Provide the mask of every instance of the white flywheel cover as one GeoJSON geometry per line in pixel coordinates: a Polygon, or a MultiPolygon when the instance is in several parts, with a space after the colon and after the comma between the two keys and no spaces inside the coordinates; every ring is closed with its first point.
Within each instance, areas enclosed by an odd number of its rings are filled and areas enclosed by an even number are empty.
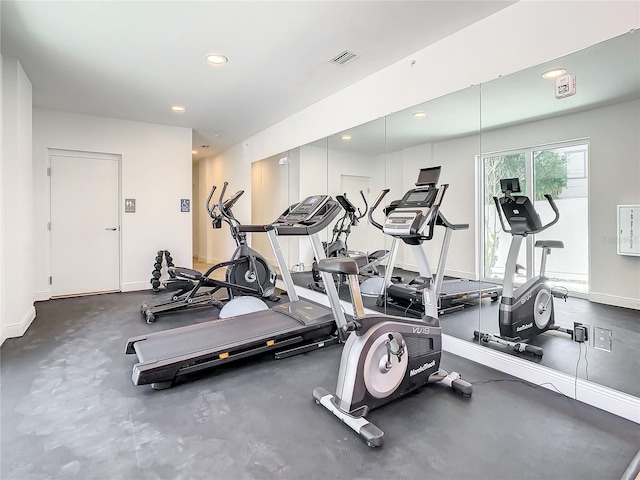
{"type": "Polygon", "coordinates": [[[535,300],[535,305],[534,318],[536,325],[539,329],[544,329],[547,325],[550,319],[551,313],[551,292],[545,289],[541,289],[537,294],[535,300]]]}
{"type": "Polygon", "coordinates": [[[366,388],[371,395],[377,398],[384,398],[388,396],[396,390],[404,378],[408,365],[408,353],[405,345],[405,350],[400,361],[396,355],[391,355],[391,368],[387,370],[385,366],[387,358],[387,351],[385,343],[388,339],[388,332],[377,338],[373,343],[366,356],[364,367],[364,379],[366,388]]]}

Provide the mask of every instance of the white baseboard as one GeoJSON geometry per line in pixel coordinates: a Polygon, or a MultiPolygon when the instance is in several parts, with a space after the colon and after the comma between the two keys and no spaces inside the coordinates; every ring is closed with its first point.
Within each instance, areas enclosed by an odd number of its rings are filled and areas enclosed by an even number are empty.
{"type": "MultiPolygon", "coordinates": [[[[445,276],[471,280],[477,280],[478,275],[473,272],[460,271],[449,269],[445,269],[445,276]]],[[[395,267],[405,270],[418,273],[418,269],[417,265],[406,263],[398,263],[395,267]]],[[[435,275],[435,269],[432,273],[435,275]]]]}
{"type": "Polygon", "coordinates": [[[2,342],[8,338],[14,338],[23,336],[35,318],[36,316],[36,311],[34,306],[32,305],[25,314],[20,322],[16,324],[5,325],[2,332],[2,342]]]}
{"type": "Polygon", "coordinates": [[[149,281],[146,281],[142,282],[133,282],[123,283],[121,289],[122,292],[127,292],[144,290],[151,289],[152,287],[149,281]]]}
{"type": "Polygon", "coordinates": [[[560,392],[566,396],[640,424],[640,398],[611,389],[580,378],[576,381],[575,377],[523,359],[510,355],[464,340],[442,334],[443,350],[489,367],[556,392],[560,392]]]}
{"type": "Polygon", "coordinates": [[[472,272],[460,271],[455,270],[445,269],[445,276],[448,276],[462,279],[473,280],[477,280],[477,276],[476,274],[472,272]]]}
{"type": "Polygon", "coordinates": [[[589,295],[589,301],[609,305],[638,310],[640,310],[640,299],[637,299],[625,297],[622,297],[606,294],[590,292],[589,295]]]}

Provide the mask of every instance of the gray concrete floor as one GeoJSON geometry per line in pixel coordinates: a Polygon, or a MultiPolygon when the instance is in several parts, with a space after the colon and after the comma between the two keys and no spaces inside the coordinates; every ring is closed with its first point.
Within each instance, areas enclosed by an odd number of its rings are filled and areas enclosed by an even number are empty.
{"type": "Polygon", "coordinates": [[[386,443],[382,449],[369,449],[357,435],[312,401],[311,391],[318,385],[334,391],[341,350],[339,345],[280,361],[264,357],[229,366],[161,391],[133,384],[130,377],[135,357],[123,354],[127,338],[150,331],[159,331],[211,318],[212,310],[169,316],[150,326],[139,316],[139,304],[161,298],[149,291],[54,300],[36,303],[37,318],[24,337],[7,340],[1,349],[1,384],[0,477],[9,480],[50,479],[272,479],[439,478],[450,479],[618,479],[640,447],[640,430],[636,424],[449,354],[443,354],[442,368],[458,371],[476,386],[472,399],[462,399],[445,388],[430,386],[371,413],[368,418],[385,431],[386,443]]]}

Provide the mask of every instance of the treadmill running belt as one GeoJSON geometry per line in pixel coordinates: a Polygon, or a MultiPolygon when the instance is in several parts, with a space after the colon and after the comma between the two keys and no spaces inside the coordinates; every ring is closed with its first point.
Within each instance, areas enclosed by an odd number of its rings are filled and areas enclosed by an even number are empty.
{"type": "MultiPolygon", "coordinates": [[[[230,349],[237,345],[245,345],[253,341],[258,341],[263,338],[267,338],[293,330],[301,330],[301,324],[296,320],[288,315],[266,310],[257,312],[249,316],[232,317],[170,330],[171,335],[156,335],[144,340],[138,341],[134,345],[139,361],[143,363],[156,360],[165,360],[195,353],[206,350],[214,350],[224,347],[230,349]]],[[[322,318],[327,322],[333,322],[333,317],[326,309],[322,309],[323,317],[307,320],[306,325],[314,325],[314,323],[322,323],[322,318]]]]}

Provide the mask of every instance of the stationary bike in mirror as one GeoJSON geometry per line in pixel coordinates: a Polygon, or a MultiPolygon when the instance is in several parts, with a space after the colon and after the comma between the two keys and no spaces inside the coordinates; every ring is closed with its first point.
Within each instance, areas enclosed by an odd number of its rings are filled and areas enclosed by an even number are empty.
{"type": "Polygon", "coordinates": [[[545,331],[552,330],[567,333],[573,338],[574,331],[555,325],[553,297],[560,298],[566,301],[569,292],[561,287],[552,288],[549,284],[549,280],[545,275],[546,259],[552,248],[564,248],[563,242],[555,240],[539,240],[535,242],[535,247],[543,248],[539,275],[528,280],[514,290],[514,278],[516,273],[518,255],[524,238],[529,235],[540,233],[558,222],[560,215],[552,196],[544,194],[556,217],[548,223],[543,225],[538,214],[529,198],[524,195],[512,195],[521,192],[519,178],[501,179],[501,189],[504,194],[501,198],[493,197],[503,230],[511,235],[512,239],[505,268],[503,292],[499,309],[499,336],[490,333],[475,331],[473,335],[485,344],[495,343],[503,345],[517,352],[525,352],[539,357],[543,356],[543,348],[526,343],[545,331]]]}

